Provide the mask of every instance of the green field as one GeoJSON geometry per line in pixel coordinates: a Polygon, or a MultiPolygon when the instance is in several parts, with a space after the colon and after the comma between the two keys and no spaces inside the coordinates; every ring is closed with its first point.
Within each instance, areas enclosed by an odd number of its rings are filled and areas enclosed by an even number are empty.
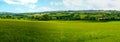
{"type": "Polygon", "coordinates": [[[24,21],[12,20],[0,20],[0,42],[120,42],[120,21],[103,22],[95,22],[79,21],[26,21],[22,20],[24,21]]]}

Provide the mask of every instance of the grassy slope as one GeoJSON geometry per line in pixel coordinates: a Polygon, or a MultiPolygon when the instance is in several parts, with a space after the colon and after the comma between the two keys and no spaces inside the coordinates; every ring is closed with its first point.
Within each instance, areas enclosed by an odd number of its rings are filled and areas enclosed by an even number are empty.
{"type": "Polygon", "coordinates": [[[75,21],[50,21],[34,22],[26,21],[6,20],[0,20],[0,42],[120,42],[120,22],[107,22],[103,23],[99,22],[95,23],[91,22],[75,21]]]}

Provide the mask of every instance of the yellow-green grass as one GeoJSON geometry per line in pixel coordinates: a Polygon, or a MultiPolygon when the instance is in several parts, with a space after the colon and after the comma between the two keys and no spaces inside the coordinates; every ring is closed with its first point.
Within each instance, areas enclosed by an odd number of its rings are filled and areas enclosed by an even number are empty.
{"type": "Polygon", "coordinates": [[[0,20],[0,42],[120,42],[120,21],[103,22],[94,22],[78,21],[25,21],[21,20],[23,21],[13,20],[0,20]]]}

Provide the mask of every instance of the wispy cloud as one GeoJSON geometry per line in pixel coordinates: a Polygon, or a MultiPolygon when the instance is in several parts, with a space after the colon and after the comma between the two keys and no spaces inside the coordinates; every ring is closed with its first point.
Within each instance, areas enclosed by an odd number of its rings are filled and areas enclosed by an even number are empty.
{"type": "Polygon", "coordinates": [[[3,0],[5,3],[12,4],[22,5],[27,6],[32,9],[36,7],[36,5],[35,4],[39,1],[37,0],[3,0]]]}
{"type": "MultiPolygon", "coordinates": [[[[71,8],[71,9],[103,9],[103,10],[108,10],[111,9],[111,10],[116,10],[116,9],[118,10],[119,9],[120,10],[119,8],[120,8],[120,5],[119,4],[120,4],[120,0],[73,0],[71,1],[71,0],[62,0],[61,2],[54,2],[54,3],[52,3],[52,5],[59,5],[59,3],[62,3],[63,6],[68,8],[71,8]]],[[[61,5],[61,4],[60,5],[61,5]]]]}
{"type": "Polygon", "coordinates": [[[52,11],[56,10],[56,9],[44,6],[40,7],[38,7],[34,9],[28,9],[27,13],[28,12],[39,12],[48,11],[52,11]]]}
{"type": "Polygon", "coordinates": [[[14,12],[15,11],[16,13],[16,10],[18,10],[19,13],[19,10],[22,10],[22,12],[35,12],[44,11],[59,10],[120,10],[120,6],[119,3],[120,5],[120,0],[0,0],[1,4],[0,2],[1,7],[0,8],[1,10],[0,11],[11,11],[11,10],[14,12]],[[9,8],[12,9],[10,10],[5,8],[9,8]],[[14,9],[16,8],[20,8],[20,9],[14,9]],[[6,3],[8,4],[5,4],[6,3]]]}
{"type": "Polygon", "coordinates": [[[5,0],[3,1],[9,4],[23,4],[21,5],[28,4],[32,4],[37,3],[38,0],[5,0]]]}
{"type": "Polygon", "coordinates": [[[62,5],[64,3],[58,2],[50,2],[51,5],[62,5]]]}
{"type": "Polygon", "coordinates": [[[54,10],[54,9],[47,7],[40,7],[40,10],[47,11],[49,11],[54,10]]]}

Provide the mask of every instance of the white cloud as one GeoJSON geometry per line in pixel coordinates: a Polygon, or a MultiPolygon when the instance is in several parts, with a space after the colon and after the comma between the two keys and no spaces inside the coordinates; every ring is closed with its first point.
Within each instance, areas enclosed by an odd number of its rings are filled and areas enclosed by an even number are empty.
{"type": "Polygon", "coordinates": [[[37,3],[38,0],[5,0],[3,1],[9,4],[32,4],[37,3]]]}
{"type": "Polygon", "coordinates": [[[23,9],[21,8],[15,8],[15,11],[23,12],[23,9]]]}
{"type": "Polygon", "coordinates": [[[63,0],[63,4],[68,7],[80,6],[82,5],[83,1],[81,0],[71,0],[73,1],[69,0],[63,0]]]}
{"type": "Polygon", "coordinates": [[[25,5],[27,6],[31,9],[35,9],[36,7],[36,5],[34,4],[28,4],[30,5],[25,5]]]}
{"type": "Polygon", "coordinates": [[[41,6],[43,7],[39,7],[34,9],[30,9],[26,12],[38,12],[49,11],[54,11],[56,9],[44,6],[41,6]]]}
{"type": "Polygon", "coordinates": [[[64,3],[58,2],[50,2],[51,5],[62,5],[64,3]]]}
{"type": "Polygon", "coordinates": [[[28,7],[32,9],[35,8],[36,5],[35,4],[39,1],[37,0],[5,0],[3,1],[9,4],[12,4],[23,5],[28,7]]]}
{"type": "Polygon", "coordinates": [[[75,9],[97,9],[110,10],[111,9],[112,10],[116,9],[114,10],[118,10],[119,9],[120,11],[119,7],[120,9],[120,5],[118,4],[120,4],[120,0],[62,0],[62,2],[57,2],[52,5],[54,5],[60,3],[62,3],[62,5],[68,8],[75,9]]]}
{"type": "Polygon", "coordinates": [[[55,10],[53,8],[45,7],[40,7],[39,10],[46,11],[50,11],[55,10]]]}

